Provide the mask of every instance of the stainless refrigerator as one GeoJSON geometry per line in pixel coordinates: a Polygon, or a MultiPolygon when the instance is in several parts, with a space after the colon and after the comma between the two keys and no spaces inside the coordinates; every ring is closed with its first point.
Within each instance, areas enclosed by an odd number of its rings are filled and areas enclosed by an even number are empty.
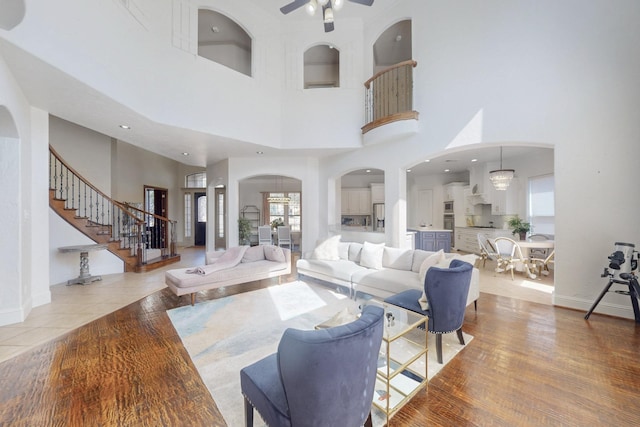
{"type": "Polygon", "coordinates": [[[385,223],[385,203],[374,203],[373,206],[373,229],[376,231],[384,231],[385,223]]]}

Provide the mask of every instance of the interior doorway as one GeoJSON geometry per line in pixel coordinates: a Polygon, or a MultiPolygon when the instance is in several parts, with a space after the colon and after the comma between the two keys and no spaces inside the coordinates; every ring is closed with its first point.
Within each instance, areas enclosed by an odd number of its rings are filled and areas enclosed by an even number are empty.
{"type": "Polygon", "coordinates": [[[206,233],[207,211],[207,197],[205,192],[195,192],[195,209],[194,246],[202,246],[206,245],[206,233]]]}
{"type": "Polygon", "coordinates": [[[168,189],[146,186],[144,188],[144,197],[145,211],[151,213],[145,218],[146,224],[146,245],[148,249],[161,249],[167,247],[168,235],[167,225],[166,221],[158,221],[154,215],[167,218],[168,214],[168,189]]]}

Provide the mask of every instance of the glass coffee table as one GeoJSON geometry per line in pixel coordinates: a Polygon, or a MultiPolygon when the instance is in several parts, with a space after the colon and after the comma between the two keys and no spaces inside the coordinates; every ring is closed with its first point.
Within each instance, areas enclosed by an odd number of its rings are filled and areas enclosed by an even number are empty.
{"type": "Polygon", "coordinates": [[[400,307],[380,302],[369,301],[369,304],[373,303],[383,307],[385,311],[385,324],[378,365],[377,376],[373,404],[387,415],[387,427],[390,420],[411,398],[428,385],[427,370],[427,317],[400,307]],[[420,329],[419,325],[424,325],[424,329],[420,329]]]}
{"type": "MultiPolygon", "coordinates": [[[[388,427],[390,418],[396,413],[414,396],[428,384],[427,371],[427,332],[426,327],[427,317],[405,309],[373,299],[368,299],[365,304],[383,307],[385,312],[384,329],[378,364],[373,402],[374,406],[383,412],[388,427]],[[418,328],[422,324],[426,325],[424,329],[418,328]]],[[[355,308],[345,309],[321,324],[316,325],[316,329],[332,327],[351,322],[357,319],[359,310],[355,308]]]]}

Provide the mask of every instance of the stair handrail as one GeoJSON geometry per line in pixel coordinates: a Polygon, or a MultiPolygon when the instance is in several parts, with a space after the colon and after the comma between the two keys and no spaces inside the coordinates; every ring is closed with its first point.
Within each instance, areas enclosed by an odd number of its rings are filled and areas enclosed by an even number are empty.
{"type": "MultiPolygon", "coordinates": [[[[136,269],[147,263],[147,255],[142,246],[147,244],[144,239],[145,220],[139,218],[120,202],[112,199],[90,182],[81,174],[67,163],[53,147],[49,146],[53,162],[50,158],[49,188],[54,191],[54,197],[61,200],[65,200],[65,207],[72,210],[76,210],[78,216],[85,217],[90,222],[107,230],[110,235],[110,241],[120,241],[120,249],[127,249],[135,251],[136,261],[136,269]],[[84,198],[84,206],[80,203],[84,198]],[[87,195],[89,200],[87,206],[87,195]]],[[[166,254],[165,249],[170,249],[170,255],[175,257],[175,227],[176,221],[147,212],[141,211],[146,215],[152,215],[160,221],[170,224],[170,243],[168,248],[160,248],[163,258],[166,254]]],[[[104,232],[98,234],[108,234],[104,232]]]]}
{"type": "MultiPolygon", "coordinates": [[[[149,215],[150,216],[161,221],[171,224],[170,235],[170,253],[172,257],[176,255],[175,229],[177,221],[168,218],[142,209],[140,209],[125,202],[113,201],[116,203],[123,209],[136,211],[143,215],[146,219],[149,215]]],[[[139,218],[129,212],[129,214],[139,219],[139,218]]],[[[142,222],[146,222],[143,219],[142,222]]]]}

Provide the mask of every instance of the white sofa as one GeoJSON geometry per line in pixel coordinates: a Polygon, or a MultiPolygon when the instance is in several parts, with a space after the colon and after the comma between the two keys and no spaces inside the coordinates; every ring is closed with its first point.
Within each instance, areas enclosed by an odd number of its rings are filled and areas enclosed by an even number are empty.
{"type": "Polygon", "coordinates": [[[289,249],[271,245],[262,245],[251,247],[239,247],[233,248],[228,251],[212,251],[206,253],[206,267],[184,268],[168,270],[165,274],[165,284],[178,296],[191,294],[191,305],[195,305],[195,294],[199,291],[228,286],[259,280],[278,277],[280,282],[281,276],[291,274],[291,253],[289,249]],[[207,267],[214,267],[222,261],[232,250],[238,253],[228,260],[224,268],[212,269],[207,273],[207,267]],[[201,268],[203,274],[197,274],[201,268]]]}
{"type": "MultiPolygon", "coordinates": [[[[296,262],[297,271],[299,275],[307,276],[346,287],[354,297],[358,291],[373,295],[379,298],[385,298],[409,289],[424,289],[419,276],[420,268],[428,257],[435,256],[436,252],[417,250],[392,248],[379,244],[348,242],[340,242],[337,235],[319,244],[312,253],[307,254],[296,262]]],[[[479,299],[479,270],[475,267],[476,255],[462,255],[450,253],[438,254],[446,260],[437,265],[447,267],[451,259],[460,258],[474,265],[467,302],[467,306],[479,299]]]]}

